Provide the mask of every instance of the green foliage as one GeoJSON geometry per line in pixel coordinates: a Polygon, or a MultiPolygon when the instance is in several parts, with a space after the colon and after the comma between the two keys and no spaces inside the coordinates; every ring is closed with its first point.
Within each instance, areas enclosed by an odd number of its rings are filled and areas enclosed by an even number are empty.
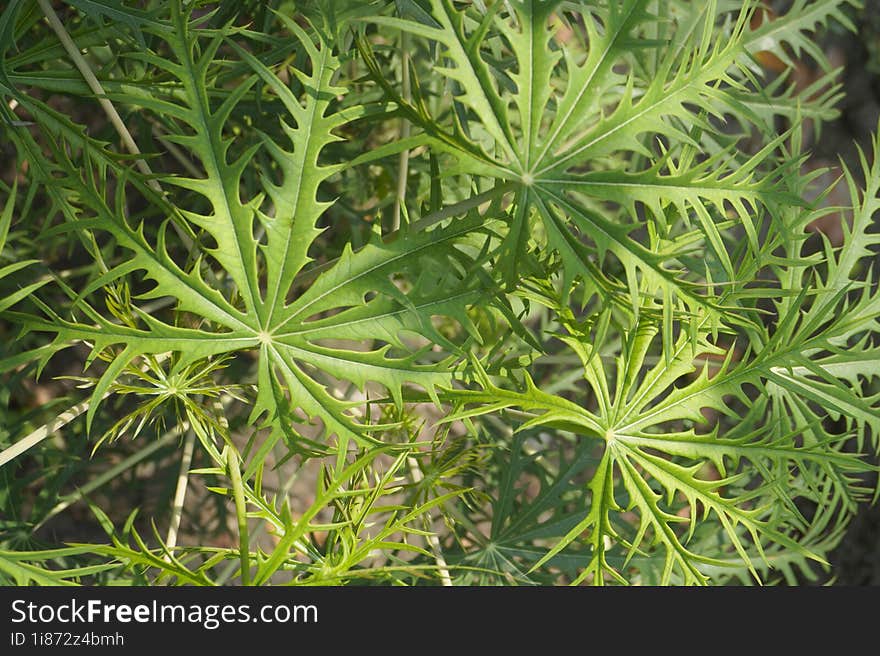
{"type": "Polygon", "coordinates": [[[835,117],[839,88],[811,34],[835,21],[853,30],[846,10],[855,0],[801,0],[776,20],[755,21],[758,3],[677,0],[454,2],[262,3],[128,3],[89,0],[67,3],[64,33],[48,32],[38,6],[13,0],[0,16],[2,130],[15,149],[17,169],[0,217],[4,326],[18,331],[0,360],[8,380],[57,380],[76,403],[64,413],[49,405],[35,416],[8,404],[0,455],[5,484],[0,503],[15,520],[0,526],[0,579],[14,583],[103,582],[196,584],[716,584],[814,580],[862,503],[872,499],[880,439],[880,299],[876,271],[880,146],[844,174],[852,207],[830,209],[807,193],[821,172],[803,175],[803,132],[835,117]],[[112,490],[149,464],[177,478],[177,495],[153,508],[111,508],[112,490]],[[65,537],[70,546],[47,544],[37,529],[86,500],[108,541],[65,537]],[[827,70],[806,92],[765,74],[754,55],[767,50],[789,63],[805,52],[827,70]],[[808,227],[834,212],[852,216],[838,245],[808,227]],[[53,489],[27,472],[59,461],[71,470],[53,489]],[[219,535],[179,547],[176,534],[216,520],[219,535]],[[183,521],[178,501],[188,488],[208,503],[183,521]],[[88,446],[81,461],[63,458],[64,441],[88,446]],[[87,57],[72,56],[57,39],[69,38],[87,57]]]}

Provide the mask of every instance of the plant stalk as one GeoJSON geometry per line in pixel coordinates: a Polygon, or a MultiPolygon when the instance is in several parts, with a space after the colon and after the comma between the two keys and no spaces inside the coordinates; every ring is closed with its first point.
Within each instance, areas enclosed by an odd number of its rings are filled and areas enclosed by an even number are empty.
{"type": "Polygon", "coordinates": [[[241,578],[242,585],[246,586],[250,585],[249,542],[248,537],[247,514],[245,497],[241,475],[240,464],[238,453],[232,446],[227,445],[227,467],[232,485],[238,525],[241,578]]]}
{"type": "MultiPolygon", "coordinates": [[[[442,551],[442,546],[436,534],[431,532],[425,537],[430,547],[437,565],[442,585],[446,587],[452,587],[453,585],[448,566],[442,551]]],[[[415,458],[408,456],[407,460],[410,476],[417,486],[423,479],[422,473],[415,458]]],[[[431,513],[426,513],[426,524],[430,525],[432,521],[431,513]]]]}
{"type": "MultiPolygon", "coordinates": [[[[101,84],[82,55],[48,0],[38,0],[39,5],[52,29],[58,37],[67,53],[93,93],[116,131],[119,135],[125,148],[133,155],[140,156],[141,152],[127,127],[112,103],[108,98],[101,84]]],[[[163,190],[145,159],[139,156],[134,162],[141,173],[148,177],[147,184],[156,192],[163,196],[163,190]]],[[[172,227],[187,249],[191,250],[194,246],[193,242],[177,223],[172,221],[172,227]]]]}
{"type": "MultiPolygon", "coordinates": [[[[400,153],[399,158],[398,174],[396,195],[393,207],[391,231],[396,233],[401,227],[401,209],[405,200],[408,176],[410,150],[406,149],[400,153]]],[[[408,50],[409,46],[409,34],[403,31],[401,37],[402,83],[402,97],[409,102],[411,98],[411,85],[409,71],[409,64],[410,58],[408,50]]],[[[409,138],[411,131],[411,125],[407,117],[402,117],[400,128],[400,140],[409,138]]]]}
{"type": "Polygon", "coordinates": [[[193,457],[195,438],[195,432],[190,428],[186,436],[172,508],[172,513],[165,543],[169,552],[176,547],[178,534],[189,480],[189,472],[193,457]]]}
{"type": "MultiPolygon", "coordinates": [[[[140,155],[141,153],[131,134],[113,105],[107,97],[104,89],[75,44],[58,16],[55,12],[48,0],[38,0],[39,5],[52,29],[61,41],[62,45],[89,87],[96,96],[98,101],[122,140],[123,144],[132,155],[140,155]]],[[[137,167],[144,175],[153,176],[152,171],[144,159],[140,158],[136,160],[137,167]]],[[[160,185],[155,179],[151,179],[147,183],[158,193],[162,192],[160,185]]]]}

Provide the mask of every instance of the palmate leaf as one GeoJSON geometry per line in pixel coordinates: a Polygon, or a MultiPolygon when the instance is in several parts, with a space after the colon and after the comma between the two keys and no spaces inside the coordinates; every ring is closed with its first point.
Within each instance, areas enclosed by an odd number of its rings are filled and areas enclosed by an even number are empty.
{"type": "MultiPolygon", "coordinates": [[[[724,40],[715,39],[716,23],[731,17],[729,6],[715,2],[679,4],[663,20],[666,32],[662,39],[645,36],[659,23],[648,0],[631,0],[599,6],[529,0],[509,3],[513,10],[508,16],[499,3],[483,14],[473,8],[461,12],[447,0],[431,0],[431,23],[383,16],[369,19],[379,26],[404,30],[441,46],[439,71],[449,79],[455,102],[468,109],[456,124],[443,132],[423,108],[399,96],[374,65],[373,76],[396,100],[405,116],[424,131],[422,143],[455,156],[459,166],[450,173],[492,178],[514,187],[514,208],[499,253],[499,265],[510,289],[519,278],[518,264],[537,239],[532,223],[537,217],[550,252],[560,257],[564,287],[580,276],[612,296],[626,296],[633,311],[638,312],[640,293],[659,299],[668,318],[674,314],[687,324],[697,315],[708,318],[716,328],[723,322],[747,325],[755,320],[745,309],[722,305],[697,277],[705,273],[682,270],[679,257],[697,251],[724,274],[714,281],[728,284],[736,279],[735,270],[761,255],[757,237],[768,220],[781,228],[781,207],[803,202],[784,185],[784,175],[757,175],[782,142],[783,136],[748,157],[729,146],[707,156],[694,130],[709,132],[709,121],[731,114],[746,123],[765,120],[742,103],[745,57],[750,40],[748,3],[732,15],[724,40]],[[558,48],[556,28],[559,16],[570,16],[573,24],[584,24],[586,47],[581,53],[574,35],[558,48]],[[509,71],[492,67],[485,34],[498,36],[516,65],[509,71]],[[753,248],[733,262],[733,227],[744,230],[753,248]],[[658,62],[647,78],[619,71],[626,68],[639,70],[645,58],[658,62]],[[680,143],[678,152],[657,153],[652,143],[680,143]],[[606,266],[608,253],[614,256],[623,276],[606,266]],[[650,240],[637,236],[646,227],[650,240]],[[620,284],[606,284],[607,275],[620,284]]],[[[783,32],[794,41],[800,22],[783,32]]]]}
{"type": "MultiPolygon", "coordinates": [[[[473,220],[387,244],[377,236],[357,253],[347,248],[333,266],[323,271],[306,290],[296,280],[311,260],[307,250],[320,232],[315,223],[331,203],[318,200],[319,186],[340,168],[318,162],[326,146],[340,139],[333,131],[367,111],[361,106],[332,109],[346,91],[332,82],[340,63],[330,44],[288,19],[286,25],[308,55],[308,71],[290,70],[306,90],[299,98],[265,65],[237,41],[233,30],[202,31],[178,3],[170,3],[172,31],[157,31],[152,36],[166,40],[170,58],[141,50],[136,56],[177,81],[175,95],[146,104],[177,120],[177,130],[166,138],[186,147],[203,170],[199,177],[166,176],[161,182],[190,194],[178,211],[156,195],[124,165],[90,157],[86,148],[83,162],[68,156],[63,139],[47,131],[46,140],[54,146],[54,163],[39,157],[37,144],[26,134],[16,135],[20,150],[34,165],[35,179],[54,190],[65,223],[58,229],[109,234],[130,257],[89,282],[75,300],[82,318],[70,320],[45,307],[46,318],[18,316],[29,329],[56,333],[53,351],[81,341],[90,344],[93,356],[113,348],[115,356],[95,385],[88,414],[90,424],[109,385],[132,360],[147,354],[178,353],[177,367],[211,356],[248,350],[258,351],[257,389],[251,420],[264,416],[273,427],[274,439],[292,435],[288,422],[301,410],[306,420],[320,416],[325,433],[366,443],[371,440],[349,402],[336,396],[333,380],[349,381],[362,389],[369,381],[382,385],[398,404],[405,384],[415,384],[433,394],[434,385],[451,381],[449,365],[455,354],[426,360],[405,333],[415,334],[451,346],[432,326],[432,317],[449,316],[470,327],[464,309],[480,295],[481,275],[471,275],[471,257],[458,248],[458,236],[480,229],[473,220]],[[140,294],[139,299],[173,298],[177,309],[202,322],[196,328],[173,325],[139,311],[139,327],[122,326],[95,309],[87,299],[95,290],[138,272],[156,285],[140,294]],[[233,136],[229,121],[259,78],[289,112],[280,119],[280,131],[289,143],[285,146],[266,134],[260,142],[240,149],[233,136]],[[217,53],[222,48],[237,54],[255,73],[215,102],[211,89],[222,62],[217,53]],[[170,224],[199,232],[212,243],[192,265],[177,264],[169,236],[170,224]],[[278,174],[265,173],[264,183],[270,206],[262,196],[241,199],[239,184],[245,168],[253,165],[256,151],[267,154],[278,174]],[[126,194],[131,186],[167,210],[169,218],[157,227],[126,215],[126,194]],[[406,294],[395,280],[401,273],[411,280],[406,294]]],[[[141,94],[126,99],[139,106],[141,94]]],[[[141,27],[152,34],[151,23],[141,27]]]]}
{"type": "MultiPolygon", "coordinates": [[[[534,566],[546,566],[567,546],[584,535],[593,555],[576,580],[628,582],[630,564],[663,553],[659,582],[703,583],[734,556],[757,581],[770,566],[765,551],[780,550],[801,561],[823,559],[809,544],[826,544],[818,534],[835,534],[866,491],[859,477],[872,467],[843,448],[850,438],[880,434],[878,400],[862,382],[873,375],[877,309],[874,285],[854,282],[849,273],[877,247],[868,226],[876,209],[877,190],[870,181],[862,204],[847,172],[858,218],[846,246],[837,254],[827,245],[824,259],[807,256],[804,227],[822,212],[804,207],[800,156],[787,142],[799,142],[800,129],[770,139],[756,152],[742,153],[711,126],[731,115],[746,132],[750,124],[761,129],[774,114],[759,104],[745,102],[753,79],[751,56],[770,34],[797,50],[807,48],[805,32],[841,14],[841,3],[806,1],[774,27],[753,27],[751,8],[722,3],[671,3],[665,9],[637,0],[597,7],[589,3],[513,2],[509,13],[498,3],[487,12],[432,0],[431,21],[378,17],[372,22],[406,31],[440,46],[439,67],[460,110],[452,127],[441,131],[420,100],[409,104],[380,73],[366,46],[362,48],[376,80],[423,133],[417,142],[454,156],[459,166],[449,173],[493,179],[513,190],[508,229],[496,254],[503,277],[525,297],[518,268],[526,253],[548,245],[563,265],[561,303],[545,303],[568,330],[561,338],[581,359],[589,393],[583,401],[546,392],[526,374],[519,388],[493,380],[474,362],[479,391],[449,390],[448,397],[459,402],[448,422],[509,408],[526,415],[520,431],[541,426],[574,433],[605,446],[589,487],[593,501],[580,522],[534,566]],[[587,334],[564,304],[570,283],[579,276],[607,297],[625,298],[633,310],[613,366],[607,365],[604,333],[587,334]],[[713,552],[701,551],[694,534],[704,522],[716,525],[721,536],[713,552]],[[761,317],[752,298],[774,298],[775,321],[761,317]],[[573,16],[566,44],[559,48],[552,25],[573,16]],[[806,513],[793,499],[835,507],[828,515],[806,513]],[[586,45],[581,52],[575,43],[582,23],[586,45]],[[720,327],[741,337],[718,339],[720,327]],[[503,55],[516,63],[508,69],[497,63],[503,55]],[[705,429],[707,412],[720,417],[705,429]],[[843,418],[842,432],[828,424],[843,418]]],[[[791,99],[781,82],[764,90],[791,99]]],[[[862,159],[867,178],[880,178],[862,159]]],[[[603,322],[587,313],[586,326],[603,322]]],[[[827,98],[813,105],[820,116],[827,98]]]]}
{"type": "MultiPolygon", "coordinates": [[[[599,357],[590,357],[577,339],[567,341],[583,355],[587,378],[600,409],[595,412],[560,399],[546,399],[532,390],[517,394],[488,387],[485,394],[497,400],[490,408],[498,409],[504,397],[506,407],[524,408],[534,416],[524,426],[541,426],[579,433],[593,443],[604,443],[604,455],[591,475],[589,511],[535,566],[547,565],[567,545],[585,533],[593,554],[577,581],[589,579],[594,583],[630,581],[623,567],[631,557],[660,547],[667,561],[660,582],[707,583],[705,565],[719,566],[716,556],[691,547],[690,538],[702,521],[719,522],[728,540],[715,553],[726,559],[725,549],[732,549],[757,578],[764,547],[783,548],[787,553],[822,560],[791,535],[812,525],[793,503],[795,496],[818,500],[829,484],[847,508],[865,496],[861,483],[853,474],[871,469],[857,455],[838,451],[846,437],[823,432],[819,425],[790,427],[777,419],[768,400],[756,402],[745,416],[736,415],[730,406],[737,397],[748,399],[744,391],[745,382],[763,386],[760,362],[732,368],[730,360],[711,376],[708,363],[696,370],[688,345],[681,343],[680,355],[668,364],[663,360],[637,377],[626,372],[639,370],[639,344],[626,348],[615,375],[604,370],[599,357]],[[676,429],[683,424],[705,424],[702,412],[706,407],[738,417],[738,427],[725,433],[676,429]],[[807,484],[795,490],[788,478],[795,469],[807,484]],[[619,516],[632,510],[640,519],[631,527],[619,516]],[[822,441],[801,439],[808,430],[820,435],[822,441]],[[675,388],[685,376],[697,373],[691,383],[675,388]],[[705,478],[708,464],[719,476],[705,478]],[[621,547],[628,556],[621,562],[621,547]]],[[[455,394],[463,404],[485,402],[480,392],[460,392],[455,394]]],[[[456,413],[454,417],[478,415],[480,406],[456,413]]],[[[849,404],[864,404],[851,394],[849,404]]],[[[655,339],[657,326],[644,338],[655,339]]],[[[703,355],[717,351],[706,346],[703,355]]]]}
{"type": "MultiPolygon", "coordinates": [[[[658,582],[707,583],[709,574],[730,570],[733,553],[759,582],[773,566],[764,551],[822,562],[829,545],[827,536],[836,535],[869,491],[861,476],[874,468],[857,453],[844,448],[853,435],[871,434],[876,449],[880,427],[880,396],[864,393],[861,382],[878,374],[869,335],[876,335],[878,310],[872,295],[854,321],[839,293],[821,323],[810,322],[811,311],[796,319],[797,309],[767,332],[763,347],[738,351],[734,345],[723,348],[708,341],[708,332],[681,336],[671,352],[648,367],[647,354],[655,352],[660,326],[643,312],[635,330],[627,337],[613,367],[600,356],[601,348],[571,324],[561,339],[581,358],[592,401],[579,403],[540,390],[528,377],[522,390],[501,389],[476,365],[483,391],[451,391],[461,406],[448,420],[469,418],[488,411],[512,408],[527,412],[524,428],[543,427],[572,432],[605,449],[591,476],[589,509],[572,529],[534,565],[547,566],[568,545],[585,534],[593,553],[576,580],[631,582],[627,566],[659,549],[665,556],[658,582]],[[710,551],[693,537],[705,521],[722,529],[724,539],[716,538],[710,551]],[[833,347],[836,335],[853,331],[865,336],[848,351],[833,347]],[[824,419],[844,420],[845,430],[830,429],[824,419]],[[811,515],[798,502],[814,502],[820,510],[811,515]],[[621,517],[632,512],[638,519],[625,522],[621,517]],[[706,411],[715,412],[720,418],[708,421],[706,411]],[[811,544],[824,545],[820,552],[811,551],[811,544]]],[[[832,271],[851,259],[849,246],[838,252],[832,271]]],[[[871,192],[880,176],[872,172],[871,192]]]]}

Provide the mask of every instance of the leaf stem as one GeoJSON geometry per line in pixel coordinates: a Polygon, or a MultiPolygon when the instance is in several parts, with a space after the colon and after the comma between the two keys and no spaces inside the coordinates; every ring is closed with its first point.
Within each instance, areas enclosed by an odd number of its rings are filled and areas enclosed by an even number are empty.
{"type": "Polygon", "coordinates": [[[230,443],[226,448],[226,463],[232,486],[239,532],[240,574],[242,584],[246,586],[250,585],[249,544],[248,537],[247,514],[244,490],[241,475],[239,456],[235,448],[230,443]]]}
{"type": "Polygon", "coordinates": [[[186,436],[172,508],[172,513],[165,543],[169,553],[176,547],[179,528],[182,517],[183,508],[189,479],[189,471],[192,463],[195,440],[195,432],[191,427],[186,436]]]}
{"type": "MultiPolygon", "coordinates": [[[[391,232],[398,232],[401,227],[401,207],[405,200],[407,185],[410,151],[406,149],[399,154],[399,161],[397,185],[397,191],[393,207],[391,232]]],[[[408,103],[411,98],[411,88],[409,70],[409,34],[402,30],[400,44],[402,72],[402,91],[403,97],[408,103]]],[[[406,140],[411,135],[411,124],[404,115],[400,120],[400,140],[406,140]]]]}
{"type": "MultiPolygon", "coordinates": [[[[453,585],[448,566],[442,551],[442,546],[437,536],[434,532],[429,532],[425,537],[430,547],[439,571],[442,585],[446,587],[452,587],[453,585]]],[[[411,478],[416,485],[422,482],[423,478],[422,472],[415,458],[411,456],[407,456],[407,463],[411,478]]],[[[431,513],[426,511],[425,521],[428,526],[433,521],[431,513]]]]}
{"type": "MultiPolygon", "coordinates": [[[[17,457],[45,439],[88,410],[90,403],[90,399],[86,399],[74,405],[50,421],[41,426],[19,441],[0,452],[0,467],[17,457]]],[[[104,398],[112,392],[107,391],[104,398]]]]}
{"type": "MultiPolygon", "coordinates": [[[[253,532],[248,534],[250,539],[255,542],[262,535],[269,523],[272,523],[276,529],[284,530],[284,525],[281,521],[273,522],[270,518],[263,522],[259,523],[253,532]]],[[[277,498],[287,498],[297,478],[297,473],[294,473],[285,480],[283,485],[278,489],[277,498]]],[[[235,567],[234,563],[230,563],[224,571],[216,578],[218,585],[223,585],[233,573],[235,567]]],[[[295,548],[299,549],[300,551],[307,552],[307,545],[298,539],[293,543],[295,548]]],[[[278,475],[280,476],[280,469],[278,475]]]]}
{"type": "MultiPolygon", "coordinates": [[[[134,155],[141,155],[140,151],[127,127],[113,105],[107,97],[104,89],[75,44],[48,0],[38,0],[38,3],[50,26],[57,35],[63,46],[89,87],[96,96],[99,103],[119,135],[127,150],[134,155]]],[[[140,158],[135,161],[137,166],[144,175],[153,176],[152,171],[144,159],[140,158]]],[[[161,193],[161,188],[155,179],[149,179],[148,184],[156,191],[161,193]]]]}
{"type": "MultiPolygon", "coordinates": [[[[140,156],[141,152],[128,129],[112,103],[108,98],[101,84],[82,55],[48,0],[37,0],[49,24],[60,40],[62,45],[89,87],[96,96],[97,100],[120,137],[125,148],[133,155],[140,156]]],[[[153,172],[143,157],[139,157],[134,161],[141,173],[148,177],[147,184],[156,192],[163,196],[163,190],[159,182],[153,176],[153,172]]],[[[193,249],[194,244],[177,223],[172,221],[172,226],[188,251],[193,249]]]]}

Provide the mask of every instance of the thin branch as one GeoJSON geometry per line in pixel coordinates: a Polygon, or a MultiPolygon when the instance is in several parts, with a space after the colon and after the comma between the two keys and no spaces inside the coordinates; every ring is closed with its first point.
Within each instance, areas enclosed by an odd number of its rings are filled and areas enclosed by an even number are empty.
{"type": "MultiPolygon", "coordinates": [[[[91,402],[90,397],[74,405],[53,419],[41,426],[19,441],[0,452],[0,468],[4,465],[44,440],[88,410],[91,402]]],[[[155,356],[156,360],[160,363],[169,357],[170,353],[162,353],[155,356]]],[[[102,401],[114,392],[111,388],[102,397],[102,401]]]]}
{"type": "MultiPolygon", "coordinates": [[[[453,585],[448,566],[442,551],[442,546],[436,534],[430,531],[426,537],[432,552],[439,571],[442,585],[448,587],[452,587],[453,585]]],[[[410,474],[414,483],[417,485],[423,480],[423,475],[415,458],[408,456],[407,461],[410,474]]],[[[426,523],[430,526],[432,519],[430,512],[428,512],[425,517],[426,523]]]]}
{"type": "MultiPolygon", "coordinates": [[[[96,96],[99,103],[120,136],[125,147],[132,155],[140,155],[141,153],[131,134],[113,105],[107,97],[104,89],[75,44],[48,0],[37,0],[48,22],[89,87],[96,96]]],[[[141,158],[135,161],[139,169],[144,175],[153,176],[152,172],[146,161],[141,158]]],[[[150,179],[148,183],[157,192],[162,193],[161,185],[154,179],[150,179]]]]}
{"type": "Polygon", "coordinates": [[[196,433],[190,427],[185,440],[172,508],[172,513],[165,543],[167,549],[170,553],[176,547],[179,528],[181,520],[189,478],[189,471],[192,463],[196,433]]]}
{"type": "MultiPolygon", "coordinates": [[[[88,410],[91,401],[87,399],[72,406],[67,410],[6,449],[0,452],[0,467],[25,452],[51,435],[88,410]]],[[[103,398],[107,397],[111,392],[108,391],[103,398]]]]}
{"type": "MultiPolygon", "coordinates": [[[[96,98],[120,137],[125,148],[133,155],[140,156],[141,152],[128,129],[104,90],[100,82],[79,50],[50,4],[48,0],[38,0],[39,5],[45,16],[50,26],[57,35],[63,46],[96,98]]],[[[144,158],[138,157],[135,163],[141,173],[148,177],[147,183],[155,192],[164,195],[163,189],[159,183],[153,176],[153,172],[144,158]]],[[[176,222],[172,222],[172,227],[188,250],[192,250],[194,243],[176,222]]]]}
{"type": "MultiPolygon", "coordinates": [[[[401,207],[405,203],[408,175],[410,150],[406,149],[400,153],[399,158],[397,189],[393,209],[391,231],[395,232],[401,229],[401,207]]],[[[411,87],[409,71],[409,38],[408,33],[404,31],[401,36],[402,84],[403,99],[409,102],[411,98],[411,87]]],[[[405,116],[400,119],[401,123],[400,130],[400,140],[406,140],[411,134],[411,124],[405,116]]]]}

